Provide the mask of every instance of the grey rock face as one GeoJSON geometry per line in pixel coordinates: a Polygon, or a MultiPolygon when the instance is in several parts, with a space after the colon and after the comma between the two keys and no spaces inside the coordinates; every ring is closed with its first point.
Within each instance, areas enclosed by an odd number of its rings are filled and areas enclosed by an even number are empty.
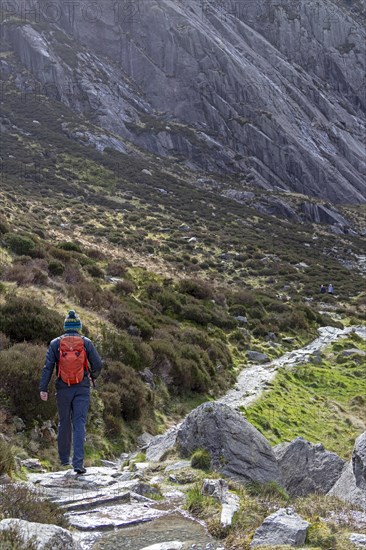
{"type": "Polygon", "coordinates": [[[345,466],[339,479],[327,494],[331,496],[335,496],[344,501],[353,504],[360,506],[366,509],[366,490],[361,488],[357,486],[355,477],[352,466],[352,463],[347,463],[345,466]]]}
{"type": "Polygon", "coordinates": [[[270,361],[269,357],[265,354],[260,352],[248,350],[246,354],[249,360],[253,362],[261,363],[265,363],[270,361]]]}
{"type": "Polygon", "coordinates": [[[365,548],[366,546],[366,534],[354,533],[350,535],[350,542],[354,544],[359,548],[365,548]]]}
{"type": "Polygon", "coordinates": [[[323,205],[308,202],[304,202],[299,207],[304,219],[308,221],[316,223],[329,224],[331,225],[336,224],[341,227],[346,227],[350,225],[348,221],[340,214],[333,208],[327,207],[323,205]]]}
{"type": "Polygon", "coordinates": [[[164,455],[172,449],[173,449],[176,443],[177,437],[177,428],[173,427],[164,434],[162,435],[155,436],[149,444],[146,450],[146,457],[147,461],[152,462],[157,462],[163,459],[164,455]]]}
{"type": "Polygon", "coordinates": [[[73,538],[72,534],[66,529],[53,525],[29,522],[24,520],[14,519],[6,519],[1,521],[0,522],[0,530],[8,530],[15,528],[20,534],[25,544],[27,544],[33,537],[35,540],[37,545],[37,549],[41,550],[45,548],[52,548],[55,550],[81,550],[81,546],[73,538]]]}
{"type": "Polygon", "coordinates": [[[352,458],[352,462],[353,470],[357,486],[362,489],[366,491],[366,431],[356,439],[355,444],[353,451],[352,458]]]}
{"type": "Polygon", "coordinates": [[[340,457],[334,453],[325,450],[322,444],[313,444],[299,437],[289,443],[281,444],[273,448],[274,453],[277,459],[282,473],[284,485],[291,496],[303,496],[315,492],[324,494],[329,491],[340,477],[345,463],[340,457]]]}
{"type": "Polygon", "coordinates": [[[183,456],[189,456],[197,449],[202,448],[210,452],[211,467],[233,479],[243,482],[256,481],[263,483],[271,481],[281,482],[281,475],[275,457],[267,440],[246,420],[238,413],[226,405],[220,403],[208,402],[198,407],[188,415],[179,428],[177,438],[177,444],[183,456]]]}
{"type": "Polygon", "coordinates": [[[48,94],[79,112],[93,115],[101,126],[156,154],[163,156],[182,155],[190,167],[223,172],[242,172],[264,189],[276,188],[321,196],[335,202],[365,202],[366,194],[363,175],[365,168],[362,117],[366,108],[363,90],[365,69],[365,31],[360,20],[332,1],[301,0],[294,5],[290,0],[285,0],[279,4],[262,0],[255,2],[189,0],[182,2],[167,0],[135,1],[127,11],[124,3],[100,0],[94,14],[87,16],[79,3],[75,8],[60,0],[53,3],[59,14],[57,26],[49,21],[46,7],[41,13],[42,23],[47,23],[51,32],[37,30],[30,25],[6,25],[7,36],[24,66],[33,73],[48,94]],[[69,34],[61,41],[57,39],[58,26],[69,34]]]}
{"type": "Polygon", "coordinates": [[[308,522],[304,520],[290,508],[286,509],[280,509],[265,519],[263,523],[256,531],[250,546],[253,547],[264,545],[284,545],[299,546],[305,543],[306,535],[309,524],[308,522]]]}

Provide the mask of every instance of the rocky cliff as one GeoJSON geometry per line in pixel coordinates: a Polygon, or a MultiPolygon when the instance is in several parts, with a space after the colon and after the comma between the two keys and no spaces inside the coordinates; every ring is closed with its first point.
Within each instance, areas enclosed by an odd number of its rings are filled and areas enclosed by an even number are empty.
{"type": "Polygon", "coordinates": [[[27,7],[7,4],[8,12],[3,13],[5,37],[24,67],[31,72],[41,91],[58,99],[77,111],[85,113],[99,125],[118,134],[125,140],[159,156],[169,157],[192,168],[224,173],[240,173],[244,181],[249,181],[267,189],[285,189],[322,197],[334,202],[359,203],[366,201],[365,168],[365,129],[362,123],[366,101],[363,87],[365,71],[365,42],[364,15],[357,1],[337,4],[330,0],[291,1],[143,0],[117,3],[107,0],[96,3],[65,3],[60,0],[52,3],[40,2],[27,7]]]}

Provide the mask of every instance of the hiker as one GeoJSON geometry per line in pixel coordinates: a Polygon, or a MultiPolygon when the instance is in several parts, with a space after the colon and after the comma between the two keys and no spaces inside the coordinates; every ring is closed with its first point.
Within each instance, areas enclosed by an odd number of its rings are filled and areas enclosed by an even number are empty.
{"type": "Polygon", "coordinates": [[[332,284],[329,284],[328,289],[328,294],[334,294],[334,288],[332,284]]]}
{"type": "Polygon", "coordinates": [[[83,325],[74,310],[70,310],[64,321],[64,334],[51,341],[47,353],[39,387],[41,400],[48,401],[48,387],[55,366],[57,366],[56,396],[59,420],[58,431],[58,448],[59,458],[62,466],[70,466],[71,443],[73,439],[73,456],[72,463],[74,470],[77,474],[83,474],[87,471],[84,466],[84,443],[86,431],[87,414],[90,401],[90,385],[100,374],[102,367],[102,362],[92,342],[87,338],[80,335],[83,325]]]}
{"type": "Polygon", "coordinates": [[[324,294],[325,292],[326,294],[326,289],[325,285],[322,284],[320,287],[320,293],[324,294]]]}

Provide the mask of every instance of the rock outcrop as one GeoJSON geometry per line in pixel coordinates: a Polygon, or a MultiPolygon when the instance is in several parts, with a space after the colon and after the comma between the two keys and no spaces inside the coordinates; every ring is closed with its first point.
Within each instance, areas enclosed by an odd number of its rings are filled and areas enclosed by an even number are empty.
{"type": "Polygon", "coordinates": [[[343,469],[340,478],[330,490],[328,494],[339,498],[349,503],[361,506],[366,510],[366,431],[356,439],[352,456],[352,461],[346,464],[343,469]]]}
{"type": "Polygon", "coordinates": [[[4,3],[5,34],[23,65],[42,86],[42,91],[78,111],[92,116],[100,125],[147,150],[165,157],[181,156],[190,167],[219,172],[240,172],[255,184],[265,189],[280,189],[320,196],[334,202],[364,202],[366,198],[363,174],[365,169],[363,116],[365,111],[364,81],[365,67],[365,33],[360,16],[362,10],[330,0],[301,0],[295,4],[290,0],[273,3],[262,0],[247,2],[212,0],[188,0],[184,2],[157,0],[118,3],[106,0],[91,5],[77,4],[56,0],[50,9],[45,1],[37,2],[34,14],[21,21],[21,3],[4,3]]]}
{"type": "Polygon", "coordinates": [[[0,530],[10,530],[15,529],[20,535],[25,545],[26,545],[33,541],[36,543],[38,550],[42,550],[47,548],[51,548],[55,550],[82,550],[80,544],[76,541],[74,539],[70,531],[55,525],[29,522],[24,520],[16,519],[5,519],[0,522],[0,530]]]}
{"type": "Polygon", "coordinates": [[[356,439],[355,444],[353,451],[352,458],[352,465],[357,487],[366,491],[366,431],[356,439]]]}
{"type": "Polygon", "coordinates": [[[177,445],[183,456],[189,456],[196,450],[201,448],[206,450],[210,455],[212,469],[216,470],[233,479],[243,482],[257,481],[263,483],[271,481],[281,482],[281,475],[271,447],[265,437],[237,412],[226,405],[215,402],[208,402],[198,407],[188,415],[179,428],[177,438],[177,445]]]}
{"type": "Polygon", "coordinates": [[[304,496],[311,493],[319,493],[326,494],[334,485],[341,475],[345,462],[337,454],[325,450],[322,444],[314,444],[307,441],[300,437],[291,442],[278,445],[272,449],[278,461],[282,474],[284,486],[291,496],[304,496]]]}

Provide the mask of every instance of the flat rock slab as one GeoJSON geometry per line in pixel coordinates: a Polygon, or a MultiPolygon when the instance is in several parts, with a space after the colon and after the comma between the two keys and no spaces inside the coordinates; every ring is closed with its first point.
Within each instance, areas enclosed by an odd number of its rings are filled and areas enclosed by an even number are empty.
{"type": "Polygon", "coordinates": [[[280,509],[266,518],[260,527],[256,531],[250,546],[252,547],[270,545],[283,545],[300,546],[304,544],[306,539],[307,530],[309,526],[308,522],[304,520],[290,508],[286,509],[280,509]]]}
{"type": "Polygon", "coordinates": [[[81,531],[106,531],[126,527],[137,524],[151,521],[166,514],[167,512],[152,507],[157,503],[152,500],[148,506],[146,503],[135,502],[132,507],[131,504],[123,504],[105,507],[96,508],[90,511],[76,512],[68,515],[68,520],[73,527],[81,531]]]}

